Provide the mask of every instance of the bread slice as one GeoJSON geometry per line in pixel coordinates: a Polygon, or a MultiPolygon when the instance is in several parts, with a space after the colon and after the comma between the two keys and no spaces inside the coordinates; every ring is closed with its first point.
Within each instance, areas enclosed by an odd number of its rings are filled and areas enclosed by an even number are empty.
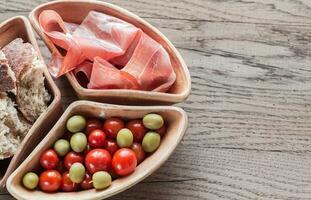
{"type": "Polygon", "coordinates": [[[18,139],[13,137],[10,133],[10,131],[8,127],[2,123],[0,123],[0,160],[13,156],[17,149],[19,142],[19,140],[18,139]]]}
{"type": "Polygon", "coordinates": [[[10,157],[14,155],[21,141],[28,132],[31,126],[28,122],[24,120],[22,116],[19,116],[14,104],[12,100],[8,97],[6,93],[2,92],[1,94],[0,92],[0,159],[2,159],[10,157]]]}
{"type": "Polygon", "coordinates": [[[17,38],[4,47],[3,48],[2,50],[9,62],[9,64],[15,75],[18,83],[20,79],[22,74],[27,70],[27,66],[31,63],[32,59],[32,53],[30,49],[32,48],[31,44],[27,43],[26,44],[28,45],[24,45],[23,41],[21,38],[17,38]]]}
{"type": "Polygon", "coordinates": [[[8,60],[6,58],[4,53],[0,50],[0,92],[4,92],[11,91],[15,93],[16,91],[16,78],[14,73],[9,66],[8,60]]]}
{"type": "Polygon", "coordinates": [[[21,38],[17,38],[3,48],[3,52],[9,61],[9,64],[16,75],[17,85],[16,101],[18,108],[23,115],[28,121],[33,122],[46,110],[51,97],[45,87],[44,82],[44,75],[43,73],[45,65],[43,63],[39,58],[37,53],[33,47],[30,43],[24,43],[21,38]]]}

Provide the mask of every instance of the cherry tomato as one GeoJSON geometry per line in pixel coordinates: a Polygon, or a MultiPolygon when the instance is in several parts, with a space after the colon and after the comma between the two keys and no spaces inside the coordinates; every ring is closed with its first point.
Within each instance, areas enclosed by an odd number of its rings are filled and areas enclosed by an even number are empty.
{"type": "Polygon", "coordinates": [[[81,154],[71,151],[72,152],[70,152],[65,156],[64,161],[64,165],[67,170],[69,170],[72,164],[76,163],[77,162],[82,163],[83,165],[84,160],[84,156],[81,154]]]}
{"type": "Polygon", "coordinates": [[[60,188],[62,179],[61,175],[58,171],[54,170],[47,170],[42,173],[41,174],[39,180],[39,185],[41,190],[45,192],[54,192],[58,190],[60,188]]]}
{"type": "Polygon", "coordinates": [[[136,156],[137,160],[137,164],[141,163],[145,158],[146,155],[144,151],[143,150],[142,145],[139,143],[133,143],[133,144],[131,148],[134,152],[136,156]]]}
{"type": "Polygon", "coordinates": [[[111,155],[112,157],[113,155],[119,148],[116,141],[115,140],[107,139],[105,143],[104,149],[105,148],[111,155]]]}
{"type": "Polygon", "coordinates": [[[133,150],[127,148],[123,148],[115,152],[115,153],[112,160],[112,166],[114,170],[118,175],[123,176],[127,175],[133,172],[135,169],[137,165],[137,159],[135,154],[133,150]]]}
{"type": "Polygon", "coordinates": [[[111,165],[111,156],[109,152],[107,150],[103,149],[92,149],[86,156],[85,161],[85,165],[89,173],[90,172],[92,174],[98,171],[107,171],[110,169],[111,165]]]}
{"type": "Polygon", "coordinates": [[[102,122],[99,119],[95,118],[91,118],[87,120],[86,129],[87,134],[88,134],[94,130],[97,129],[101,129],[103,125],[102,126],[102,122]]]}
{"type": "Polygon", "coordinates": [[[165,124],[163,126],[155,131],[156,132],[162,137],[166,134],[167,130],[167,128],[165,124]]]}
{"type": "Polygon", "coordinates": [[[127,123],[126,128],[128,128],[133,134],[135,143],[136,142],[141,142],[145,134],[148,130],[143,124],[142,120],[139,120],[135,119],[137,120],[132,120],[127,123]]]}
{"type": "Polygon", "coordinates": [[[92,180],[92,176],[87,172],[86,171],[85,178],[80,184],[81,188],[85,190],[93,188],[92,180]]]}
{"type": "Polygon", "coordinates": [[[78,187],[78,184],[72,182],[69,177],[69,172],[64,172],[62,176],[61,187],[62,190],[66,192],[68,192],[77,191],[78,187]]]}
{"type": "Polygon", "coordinates": [[[103,128],[105,132],[109,138],[115,139],[120,129],[124,128],[124,122],[119,118],[113,117],[108,119],[104,122],[103,128]]]}
{"type": "Polygon", "coordinates": [[[59,159],[56,152],[52,149],[49,149],[45,151],[41,154],[40,161],[41,166],[45,169],[54,169],[58,166],[59,160],[59,159]]]}
{"type": "Polygon", "coordinates": [[[106,138],[106,136],[105,132],[99,129],[96,129],[94,130],[89,133],[88,140],[90,146],[95,148],[99,148],[104,147],[106,138]]]}

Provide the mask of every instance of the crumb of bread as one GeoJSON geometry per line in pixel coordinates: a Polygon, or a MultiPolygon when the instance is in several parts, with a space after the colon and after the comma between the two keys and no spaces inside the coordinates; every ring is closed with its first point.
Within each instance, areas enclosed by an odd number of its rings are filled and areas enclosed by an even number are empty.
{"type": "Polygon", "coordinates": [[[37,54],[33,48],[33,54],[34,54],[31,66],[27,70],[22,76],[18,84],[17,101],[19,109],[23,114],[29,121],[34,122],[47,108],[49,100],[50,102],[51,97],[45,87],[44,82],[45,78],[43,74],[44,65],[40,59],[38,58],[37,54]]]}
{"type": "Polygon", "coordinates": [[[1,160],[12,156],[16,153],[18,145],[19,145],[19,138],[15,138],[10,134],[10,130],[7,126],[2,123],[0,123],[0,158],[1,160]]]}
{"type": "Polygon", "coordinates": [[[18,148],[18,146],[21,142],[24,137],[28,132],[31,126],[29,123],[24,120],[22,116],[19,116],[19,115],[12,100],[5,94],[7,93],[0,93],[0,159],[2,159],[13,156],[18,148]]]}

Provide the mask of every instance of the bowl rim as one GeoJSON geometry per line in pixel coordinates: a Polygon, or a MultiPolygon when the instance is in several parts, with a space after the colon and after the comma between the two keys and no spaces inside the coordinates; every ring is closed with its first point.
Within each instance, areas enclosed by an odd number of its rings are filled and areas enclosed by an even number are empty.
{"type": "Polygon", "coordinates": [[[82,96],[95,96],[99,94],[99,93],[108,97],[111,95],[119,95],[123,97],[134,95],[144,96],[145,97],[152,100],[156,97],[161,97],[163,102],[172,103],[176,103],[180,102],[185,101],[190,94],[191,90],[191,77],[187,65],[182,57],[179,52],[166,36],[162,33],[156,28],[148,22],[137,15],[123,8],[116,5],[110,3],[93,0],[58,0],[49,2],[39,5],[32,10],[28,16],[32,25],[41,38],[47,45],[50,51],[53,52],[55,47],[54,44],[48,44],[49,39],[43,33],[38,23],[36,16],[37,11],[45,7],[52,6],[50,5],[79,3],[97,5],[109,8],[116,11],[124,14],[135,20],[155,33],[160,36],[163,40],[169,47],[175,55],[177,59],[180,63],[180,68],[185,79],[184,83],[184,88],[181,92],[177,93],[166,93],[150,91],[135,90],[123,89],[102,89],[100,90],[83,88],[73,76],[72,73],[67,73],[66,76],[75,91],[82,96]],[[49,46],[53,45],[54,47],[49,46]]]}
{"type": "MultiPolygon", "coordinates": [[[[21,199],[26,199],[18,193],[19,189],[14,187],[14,179],[17,174],[30,162],[37,152],[44,148],[46,142],[48,142],[51,140],[57,140],[57,138],[53,138],[57,130],[71,114],[77,113],[76,109],[81,106],[87,106],[114,111],[117,110],[122,110],[126,112],[135,110],[157,112],[157,111],[168,112],[172,111],[177,112],[180,116],[180,121],[178,122],[177,131],[175,132],[179,132],[177,140],[171,146],[168,152],[162,155],[161,159],[157,160],[155,165],[149,169],[144,171],[144,173],[135,175],[130,182],[125,184],[125,186],[119,187],[115,191],[105,192],[106,190],[99,191],[93,192],[95,190],[89,191],[90,195],[86,198],[82,198],[86,200],[91,200],[101,198],[107,198],[117,194],[126,190],[138,183],[149,176],[153,173],[166,162],[168,158],[172,155],[174,151],[184,136],[187,129],[188,122],[188,118],[186,112],[181,108],[173,106],[132,106],[111,104],[95,102],[84,100],[78,100],[69,105],[65,111],[59,119],[54,125],[50,131],[45,137],[35,148],[31,153],[24,161],[9,177],[6,184],[9,192],[11,194],[16,198],[21,199]]],[[[74,199],[75,195],[69,198],[70,193],[66,193],[68,199],[74,199]]],[[[52,199],[57,199],[57,197],[49,197],[52,199]]],[[[74,193],[78,195],[80,191],[74,193]]],[[[49,193],[45,193],[43,194],[50,195],[49,193]]]]}
{"type": "MultiPolygon", "coordinates": [[[[10,174],[15,170],[17,166],[14,166],[17,161],[18,163],[18,156],[22,150],[24,145],[34,133],[35,132],[37,127],[47,116],[50,111],[54,110],[60,105],[61,95],[59,90],[55,83],[52,79],[45,66],[44,71],[44,75],[48,84],[49,89],[52,94],[53,99],[48,106],[44,113],[41,113],[41,114],[38,118],[31,126],[31,127],[26,135],[23,139],[19,146],[18,150],[16,152],[13,156],[7,168],[0,181],[0,187],[4,187],[7,179],[10,174]]],[[[26,17],[22,16],[16,16],[6,20],[0,24],[0,29],[4,26],[17,20],[21,20],[25,29],[25,31],[29,40],[28,42],[31,43],[37,52],[44,65],[46,66],[46,65],[42,56],[33,32],[31,25],[29,21],[26,17]]]]}

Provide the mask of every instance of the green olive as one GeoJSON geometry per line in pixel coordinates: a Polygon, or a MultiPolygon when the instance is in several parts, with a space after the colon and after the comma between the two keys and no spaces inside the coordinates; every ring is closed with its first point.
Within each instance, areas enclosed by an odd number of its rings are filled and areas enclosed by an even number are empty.
{"type": "Polygon", "coordinates": [[[68,130],[73,133],[78,132],[84,129],[86,125],[86,120],[83,116],[79,115],[75,115],[71,117],[67,120],[67,124],[66,125],[68,130]]]}
{"type": "Polygon", "coordinates": [[[117,135],[117,142],[118,146],[122,148],[126,147],[130,147],[132,145],[133,141],[133,136],[132,132],[128,129],[126,128],[124,128],[120,130],[117,135]]]}
{"type": "Polygon", "coordinates": [[[77,152],[78,153],[82,152],[86,149],[87,145],[87,138],[85,134],[80,132],[73,134],[70,139],[70,145],[73,151],[77,152]]]}
{"type": "Polygon", "coordinates": [[[69,172],[69,177],[72,182],[76,183],[80,183],[84,180],[85,176],[85,166],[84,168],[83,164],[77,162],[75,163],[70,167],[69,172]]]}
{"type": "Polygon", "coordinates": [[[64,139],[60,139],[56,141],[54,145],[54,149],[60,157],[61,156],[65,156],[70,150],[70,145],[68,141],[64,139]]]}
{"type": "Polygon", "coordinates": [[[148,114],[144,116],[143,121],[144,126],[149,129],[154,130],[158,129],[162,127],[164,123],[164,121],[161,115],[152,113],[150,114],[148,114]]]}
{"type": "Polygon", "coordinates": [[[161,140],[161,138],[159,134],[155,132],[151,132],[151,131],[147,133],[146,134],[143,139],[142,144],[143,149],[144,151],[149,153],[153,152],[159,147],[161,140]]]}
{"type": "Polygon", "coordinates": [[[94,173],[92,177],[93,184],[94,188],[99,190],[100,189],[104,189],[110,186],[112,182],[112,179],[110,174],[104,171],[99,171],[95,173],[94,173]]]}
{"type": "Polygon", "coordinates": [[[38,184],[39,180],[39,179],[38,175],[33,172],[30,172],[26,173],[23,177],[23,181],[22,179],[23,184],[27,189],[31,189],[31,190],[36,188],[38,184]]]}

